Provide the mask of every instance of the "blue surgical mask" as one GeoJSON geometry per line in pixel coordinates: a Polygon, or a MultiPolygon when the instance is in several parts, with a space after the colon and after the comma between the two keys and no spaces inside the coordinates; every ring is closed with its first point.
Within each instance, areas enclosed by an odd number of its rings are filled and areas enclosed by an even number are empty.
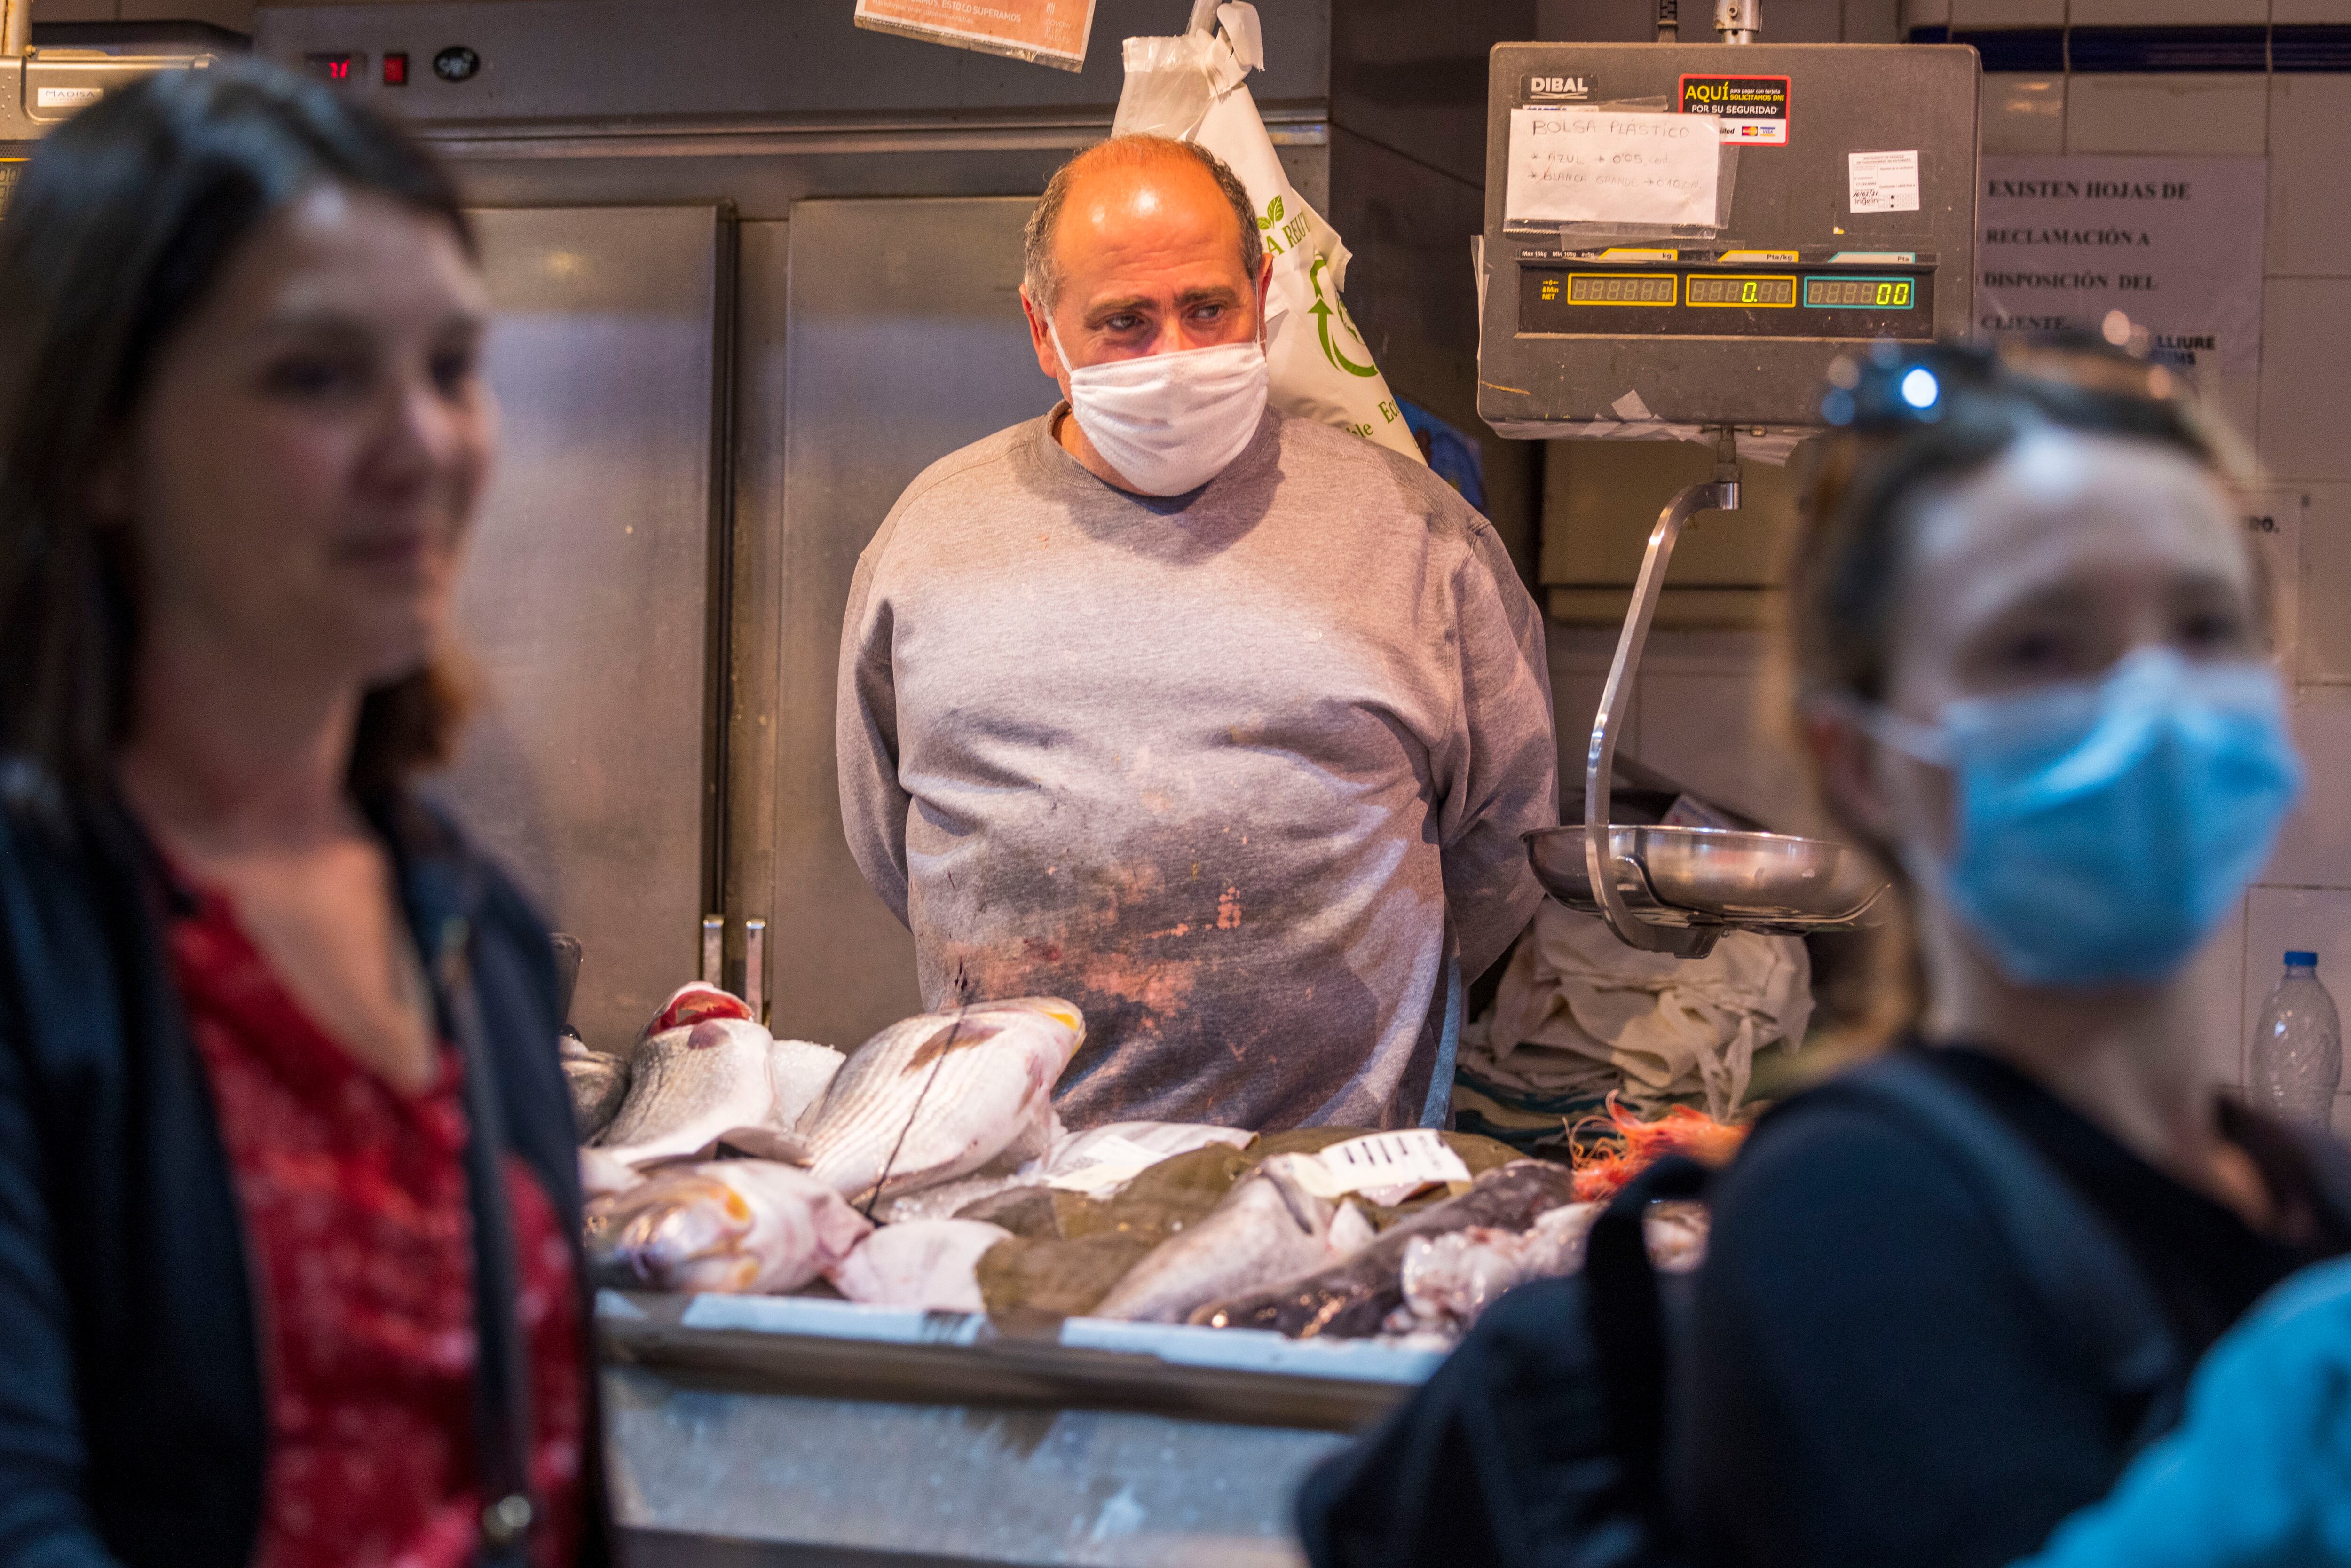
{"type": "Polygon", "coordinates": [[[2130,653],[2097,679],[1949,704],[1933,727],[1873,709],[1866,727],[1888,746],[1952,771],[1958,797],[1954,841],[1947,862],[1912,865],[1912,875],[1938,884],[1950,906],[2006,976],[2022,985],[2077,988],[2160,979],[2174,971],[2217,926],[2265,862],[2302,783],[2302,768],[2288,735],[2281,684],[2265,664],[2189,661],[2165,647],[2130,653]]]}

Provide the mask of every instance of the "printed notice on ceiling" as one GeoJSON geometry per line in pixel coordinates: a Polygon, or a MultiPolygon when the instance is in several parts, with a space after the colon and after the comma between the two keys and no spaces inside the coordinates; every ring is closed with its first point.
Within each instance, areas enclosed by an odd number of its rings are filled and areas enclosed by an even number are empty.
{"type": "Polygon", "coordinates": [[[1849,214],[1915,212],[1920,210],[1920,184],[1917,151],[1908,150],[1894,152],[1867,152],[1849,153],[1849,214]]]}
{"type": "Polygon", "coordinates": [[[2043,333],[2068,329],[2100,333],[2111,312],[2121,311],[2132,328],[2147,331],[2149,358],[2188,372],[2210,391],[2210,376],[2250,377],[2258,373],[2268,161],[2257,157],[1987,156],[1983,160],[1977,307],[1980,329],[2043,333]]]}
{"type": "Polygon", "coordinates": [[[1074,71],[1082,68],[1096,0],[855,0],[854,26],[950,46],[998,54],[1074,71]]]}
{"type": "Polygon", "coordinates": [[[1709,116],[1520,108],[1512,111],[1505,203],[1505,221],[1648,226],[1715,225],[1720,153],[1718,132],[1709,116]]]}

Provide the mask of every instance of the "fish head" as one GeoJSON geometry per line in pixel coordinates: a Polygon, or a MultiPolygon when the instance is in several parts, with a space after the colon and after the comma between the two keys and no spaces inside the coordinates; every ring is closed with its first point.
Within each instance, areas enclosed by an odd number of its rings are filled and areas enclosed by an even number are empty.
{"type": "Polygon", "coordinates": [[[1041,1021],[1054,1031],[1062,1066],[1074,1057],[1085,1039],[1086,1028],[1082,1012],[1075,1004],[1056,997],[1029,997],[987,1003],[971,1010],[977,1012],[1005,1012],[1026,1016],[1041,1021]]]}
{"type": "Polygon", "coordinates": [[[752,1019],[748,1003],[714,985],[702,981],[689,982],[674,993],[643,1031],[644,1039],[671,1029],[690,1026],[707,1019],[752,1019]]]}
{"type": "Polygon", "coordinates": [[[695,1051],[724,1049],[729,1046],[756,1050],[763,1059],[772,1044],[772,1039],[762,1026],[747,1019],[718,1017],[703,1019],[692,1025],[684,1042],[685,1050],[695,1051]]]}
{"type": "Polygon", "coordinates": [[[743,1196],[725,1183],[692,1169],[662,1174],[611,1199],[593,1244],[600,1260],[622,1264],[635,1279],[659,1289],[683,1289],[691,1280],[695,1289],[725,1288],[705,1282],[709,1276],[756,1275],[758,1262],[744,1254],[742,1244],[753,1230],[756,1216],[743,1196]]]}

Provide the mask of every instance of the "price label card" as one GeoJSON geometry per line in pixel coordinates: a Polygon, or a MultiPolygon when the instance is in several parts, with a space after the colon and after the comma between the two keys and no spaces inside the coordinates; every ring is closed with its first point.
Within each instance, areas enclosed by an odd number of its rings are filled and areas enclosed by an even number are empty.
{"type": "Polygon", "coordinates": [[[1506,221],[1583,223],[1662,227],[1716,225],[1720,145],[1713,118],[1705,115],[1631,113],[1551,109],[1521,109],[1512,110],[1506,193],[1506,221]]]}
{"type": "Polygon", "coordinates": [[[1339,1193],[1360,1193],[1376,1205],[1388,1206],[1431,1184],[1468,1182],[1472,1178],[1465,1164],[1433,1128],[1370,1134],[1331,1145],[1321,1151],[1320,1161],[1334,1176],[1339,1193]]]}
{"type": "Polygon", "coordinates": [[[1920,183],[1917,151],[1854,152],[1849,154],[1849,212],[1853,214],[1913,212],[1920,209],[1920,183]]]}

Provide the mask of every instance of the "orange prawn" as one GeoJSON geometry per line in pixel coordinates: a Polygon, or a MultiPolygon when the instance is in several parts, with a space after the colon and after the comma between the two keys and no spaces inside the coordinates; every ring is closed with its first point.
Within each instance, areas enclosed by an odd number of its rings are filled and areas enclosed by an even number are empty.
{"type": "Polygon", "coordinates": [[[1573,1195],[1577,1201],[1604,1201],[1663,1155],[1680,1154],[1714,1167],[1729,1162],[1745,1137],[1747,1128],[1721,1123],[1689,1106],[1673,1106],[1656,1121],[1645,1122],[1618,1104],[1615,1092],[1607,1097],[1605,1116],[1591,1116],[1571,1126],[1572,1134],[1597,1124],[1602,1132],[1590,1151],[1578,1146],[1570,1157],[1574,1170],[1573,1195]]]}

